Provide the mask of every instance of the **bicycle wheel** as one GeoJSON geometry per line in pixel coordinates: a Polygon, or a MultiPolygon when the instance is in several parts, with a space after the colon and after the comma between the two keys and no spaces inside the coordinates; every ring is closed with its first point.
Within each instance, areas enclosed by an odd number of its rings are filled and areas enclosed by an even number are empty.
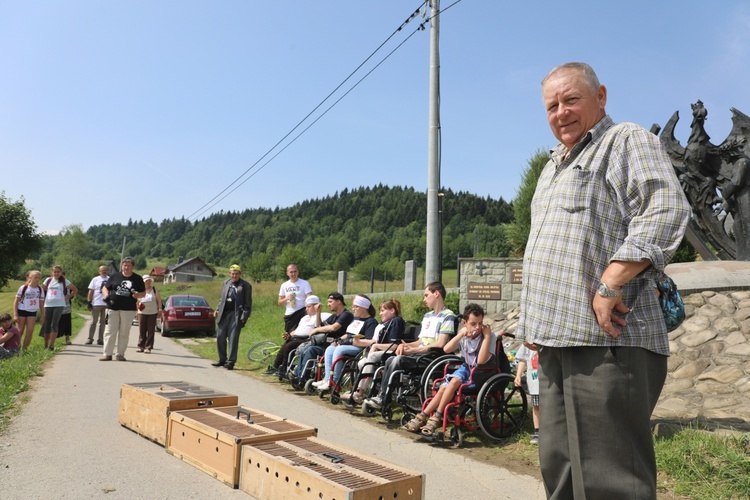
{"type": "Polygon", "coordinates": [[[252,361],[263,363],[278,352],[280,346],[272,341],[262,341],[250,347],[247,354],[247,358],[252,361]]]}

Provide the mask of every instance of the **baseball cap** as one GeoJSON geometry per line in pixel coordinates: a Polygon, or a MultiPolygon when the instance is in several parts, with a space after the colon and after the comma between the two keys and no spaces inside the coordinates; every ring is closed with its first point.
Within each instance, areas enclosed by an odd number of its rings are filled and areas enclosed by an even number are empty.
{"type": "Polygon", "coordinates": [[[234,264],[230,266],[229,270],[232,271],[236,271],[241,272],[241,267],[239,266],[240,265],[234,264]]]}
{"type": "Polygon", "coordinates": [[[341,301],[343,305],[346,305],[345,300],[343,295],[338,292],[333,292],[327,296],[329,299],[341,301]]]}
{"type": "Polygon", "coordinates": [[[314,295],[309,295],[305,300],[305,305],[310,305],[319,304],[320,300],[318,296],[314,295]]]}

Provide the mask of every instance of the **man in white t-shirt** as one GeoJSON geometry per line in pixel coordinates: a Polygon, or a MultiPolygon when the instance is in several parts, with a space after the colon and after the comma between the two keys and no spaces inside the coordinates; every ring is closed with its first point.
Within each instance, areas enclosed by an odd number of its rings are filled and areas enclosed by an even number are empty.
{"type": "Polygon", "coordinates": [[[306,280],[299,278],[299,272],[296,264],[289,264],[285,272],[290,279],[281,285],[279,293],[278,305],[285,306],[285,314],[284,319],[285,325],[284,330],[287,334],[296,329],[300,320],[305,314],[305,299],[312,294],[312,289],[310,285],[306,280]]]}
{"type": "Polygon", "coordinates": [[[107,273],[108,268],[105,264],[99,267],[99,275],[93,278],[88,287],[88,309],[92,314],[92,319],[86,344],[93,344],[94,339],[94,335],[97,330],[98,323],[98,330],[97,345],[103,345],[103,338],[106,322],[106,304],[103,299],[102,288],[107,282],[109,278],[107,273]]]}

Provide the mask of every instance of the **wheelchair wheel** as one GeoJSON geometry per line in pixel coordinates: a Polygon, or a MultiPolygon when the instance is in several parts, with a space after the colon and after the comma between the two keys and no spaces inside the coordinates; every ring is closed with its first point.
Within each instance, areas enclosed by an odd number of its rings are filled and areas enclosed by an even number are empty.
{"type": "Polygon", "coordinates": [[[336,396],[344,393],[353,391],[353,383],[354,373],[345,371],[342,375],[339,381],[338,388],[335,392],[336,396]]]}
{"type": "Polygon", "coordinates": [[[377,409],[374,408],[364,401],[361,407],[361,412],[364,416],[368,416],[369,417],[373,416],[377,413],[377,409]]]}
{"type": "Polygon", "coordinates": [[[415,414],[421,410],[423,402],[421,395],[421,388],[418,384],[418,380],[415,378],[410,380],[399,388],[394,396],[394,400],[401,406],[404,412],[415,414]]]}
{"type": "Polygon", "coordinates": [[[317,388],[312,384],[316,381],[312,379],[310,379],[306,381],[304,386],[304,390],[307,395],[312,395],[316,394],[317,390],[317,388]]]}
{"type": "Polygon", "coordinates": [[[528,413],[526,393],[523,388],[514,386],[514,378],[511,374],[502,374],[493,375],[481,388],[477,398],[477,420],[480,428],[489,438],[497,440],[509,437],[520,430],[526,420],[528,413]]]}
{"type": "Polygon", "coordinates": [[[381,416],[385,421],[389,423],[392,422],[393,418],[393,406],[391,402],[386,402],[388,403],[384,403],[381,409],[381,416]]]}
{"type": "Polygon", "coordinates": [[[269,359],[270,357],[278,352],[279,345],[272,341],[263,341],[253,345],[248,351],[247,356],[248,360],[262,363],[269,359]]]}
{"type": "Polygon", "coordinates": [[[407,411],[405,412],[404,412],[400,420],[400,422],[401,426],[405,426],[413,417],[414,419],[414,415],[407,411]]]}
{"type": "Polygon", "coordinates": [[[451,448],[455,449],[460,448],[463,444],[463,433],[460,427],[453,425],[450,431],[450,436],[451,448]]]}
{"type": "Polygon", "coordinates": [[[445,355],[437,358],[430,363],[424,371],[420,380],[420,396],[422,401],[423,401],[432,396],[432,386],[434,381],[443,377],[444,369],[446,364],[457,363],[459,364],[463,362],[461,357],[454,355],[445,355]]]}

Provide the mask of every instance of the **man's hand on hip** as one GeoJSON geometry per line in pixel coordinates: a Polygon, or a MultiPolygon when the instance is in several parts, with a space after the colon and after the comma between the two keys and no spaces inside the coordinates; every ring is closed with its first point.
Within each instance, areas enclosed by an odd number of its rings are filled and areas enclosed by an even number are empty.
{"type": "Polygon", "coordinates": [[[612,338],[616,338],[622,334],[620,327],[626,326],[627,323],[624,318],[615,313],[615,311],[619,313],[626,314],[630,311],[623,302],[621,296],[613,297],[604,297],[598,294],[595,294],[592,306],[597,318],[598,323],[603,330],[612,338]]]}

